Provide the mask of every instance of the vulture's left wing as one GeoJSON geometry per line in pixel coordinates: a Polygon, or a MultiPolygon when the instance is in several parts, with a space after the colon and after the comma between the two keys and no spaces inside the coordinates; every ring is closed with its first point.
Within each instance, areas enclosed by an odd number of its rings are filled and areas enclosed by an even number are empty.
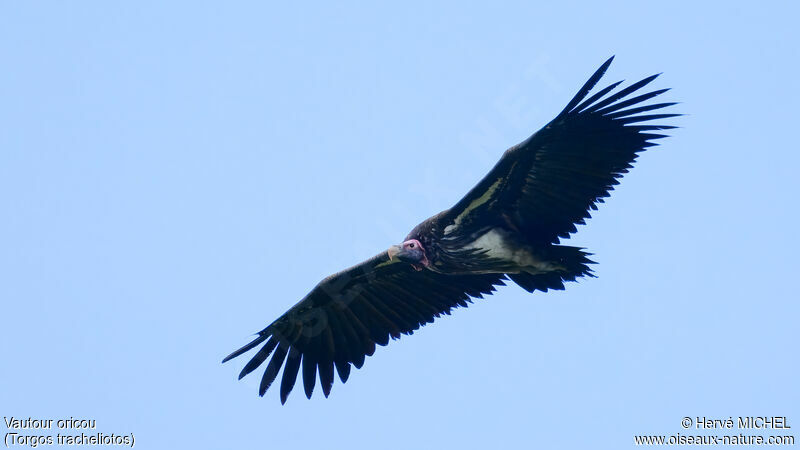
{"type": "Polygon", "coordinates": [[[412,334],[414,330],[458,306],[466,306],[473,298],[494,292],[494,286],[503,284],[503,274],[473,275],[443,275],[426,270],[416,271],[410,265],[389,260],[386,251],[358,265],[329,277],[318,284],[307,296],[258,334],[254,340],[225,358],[223,363],[264,343],[260,349],[245,366],[239,375],[240,379],[256,369],[272,355],[261,380],[259,394],[263,396],[284,366],[280,390],[281,403],[285,402],[294,385],[301,367],[306,395],[311,398],[318,371],[323,393],[327,397],[332,387],[334,367],[343,383],[348,379],[351,364],[360,369],[366,357],[374,354],[375,344],[386,345],[391,337],[395,340],[403,334],[412,334]]]}
{"type": "Polygon", "coordinates": [[[613,83],[587,99],[589,93],[610,65],[613,56],[598,69],[557,117],[527,140],[507,150],[493,169],[443,217],[445,246],[448,240],[456,241],[496,225],[502,225],[522,233],[533,243],[555,243],[577,230],[575,226],[591,216],[589,211],[605,198],[631,166],[638,153],[656,144],[652,141],[666,136],[652,132],[675,127],[641,123],[676,116],[680,114],[646,114],[651,111],[670,106],[675,103],[642,104],[668,89],[657,90],[630,98],[629,96],[655,79],[657,75],[646,78],[614,93],[610,93],[622,82],[613,83]]]}

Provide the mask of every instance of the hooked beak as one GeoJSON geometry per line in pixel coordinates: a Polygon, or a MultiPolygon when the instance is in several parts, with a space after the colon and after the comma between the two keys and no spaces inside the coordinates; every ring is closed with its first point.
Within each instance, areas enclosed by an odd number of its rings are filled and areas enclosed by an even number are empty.
{"type": "Polygon", "coordinates": [[[399,245],[392,245],[387,251],[388,256],[390,260],[390,261],[394,260],[398,254],[402,251],[402,247],[399,245]]]}

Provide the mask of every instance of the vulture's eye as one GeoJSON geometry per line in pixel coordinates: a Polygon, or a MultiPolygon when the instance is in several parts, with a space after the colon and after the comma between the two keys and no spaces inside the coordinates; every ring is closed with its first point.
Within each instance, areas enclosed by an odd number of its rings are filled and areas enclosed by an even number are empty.
{"type": "Polygon", "coordinates": [[[410,248],[414,248],[415,246],[415,244],[414,243],[410,243],[409,246],[410,248]]]}

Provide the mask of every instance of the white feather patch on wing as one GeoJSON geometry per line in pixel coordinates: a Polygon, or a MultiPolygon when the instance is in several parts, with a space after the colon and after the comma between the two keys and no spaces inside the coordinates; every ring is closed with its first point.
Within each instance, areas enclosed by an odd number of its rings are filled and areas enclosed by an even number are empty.
{"type": "Polygon", "coordinates": [[[531,252],[530,248],[526,247],[515,246],[508,240],[506,232],[500,229],[494,228],[479,237],[464,248],[469,249],[473,249],[485,251],[487,256],[506,261],[510,261],[519,266],[528,268],[531,273],[539,272],[547,272],[562,269],[558,265],[538,258],[531,252]]]}
{"type": "Polygon", "coordinates": [[[453,224],[445,227],[445,234],[448,234],[459,226],[464,217],[466,217],[471,211],[489,201],[496,190],[504,180],[503,178],[498,178],[486,191],[483,195],[473,201],[453,220],[453,224]]]}

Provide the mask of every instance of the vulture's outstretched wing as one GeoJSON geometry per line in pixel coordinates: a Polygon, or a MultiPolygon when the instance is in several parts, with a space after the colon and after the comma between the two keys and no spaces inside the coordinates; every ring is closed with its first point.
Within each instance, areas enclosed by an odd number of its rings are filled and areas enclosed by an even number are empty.
{"type": "Polygon", "coordinates": [[[488,227],[503,224],[525,235],[531,243],[555,243],[576,231],[576,224],[583,224],[597,204],[603,200],[632,165],[639,152],[656,144],[650,141],[666,136],[652,132],[676,127],[640,123],[677,116],[680,114],[644,114],[676,103],[640,104],[668,90],[663,89],[628,98],[632,94],[654,80],[657,75],[646,78],[615,93],[611,93],[621,82],[614,83],[585,99],[611,63],[613,56],[598,69],[556,118],[525,141],[507,150],[493,169],[469,193],[447,212],[443,221],[446,241],[468,236],[488,227]]]}
{"type": "Polygon", "coordinates": [[[412,334],[414,330],[458,306],[467,306],[471,298],[493,293],[495,285],[503,285],[503,274],[473,275],[441,275],[428,270],[416,271],[408,264],[390,261],[386,252],[382,253],[358,265],[329,277],[318,284],[307,296],[258,334],[254,340],[225,358],[223,363],[263,344],[261,348],[245,366],[239,375],[240,379],[256,369],[272,355],[261,380],[259,394],[263,396],[284,366],[280,390],[281,403],[285,402],[294,385],[301,367],[306,395],[310,398],[314,388],[317,371],[325,397],[329,395],[333,382],[334,366],[342,382],[348,379],[351,364],[360,369],[366,357],[374,354],[375,344],[386,345],[390,337],[397,339],[403,334],[412,334]]]}

